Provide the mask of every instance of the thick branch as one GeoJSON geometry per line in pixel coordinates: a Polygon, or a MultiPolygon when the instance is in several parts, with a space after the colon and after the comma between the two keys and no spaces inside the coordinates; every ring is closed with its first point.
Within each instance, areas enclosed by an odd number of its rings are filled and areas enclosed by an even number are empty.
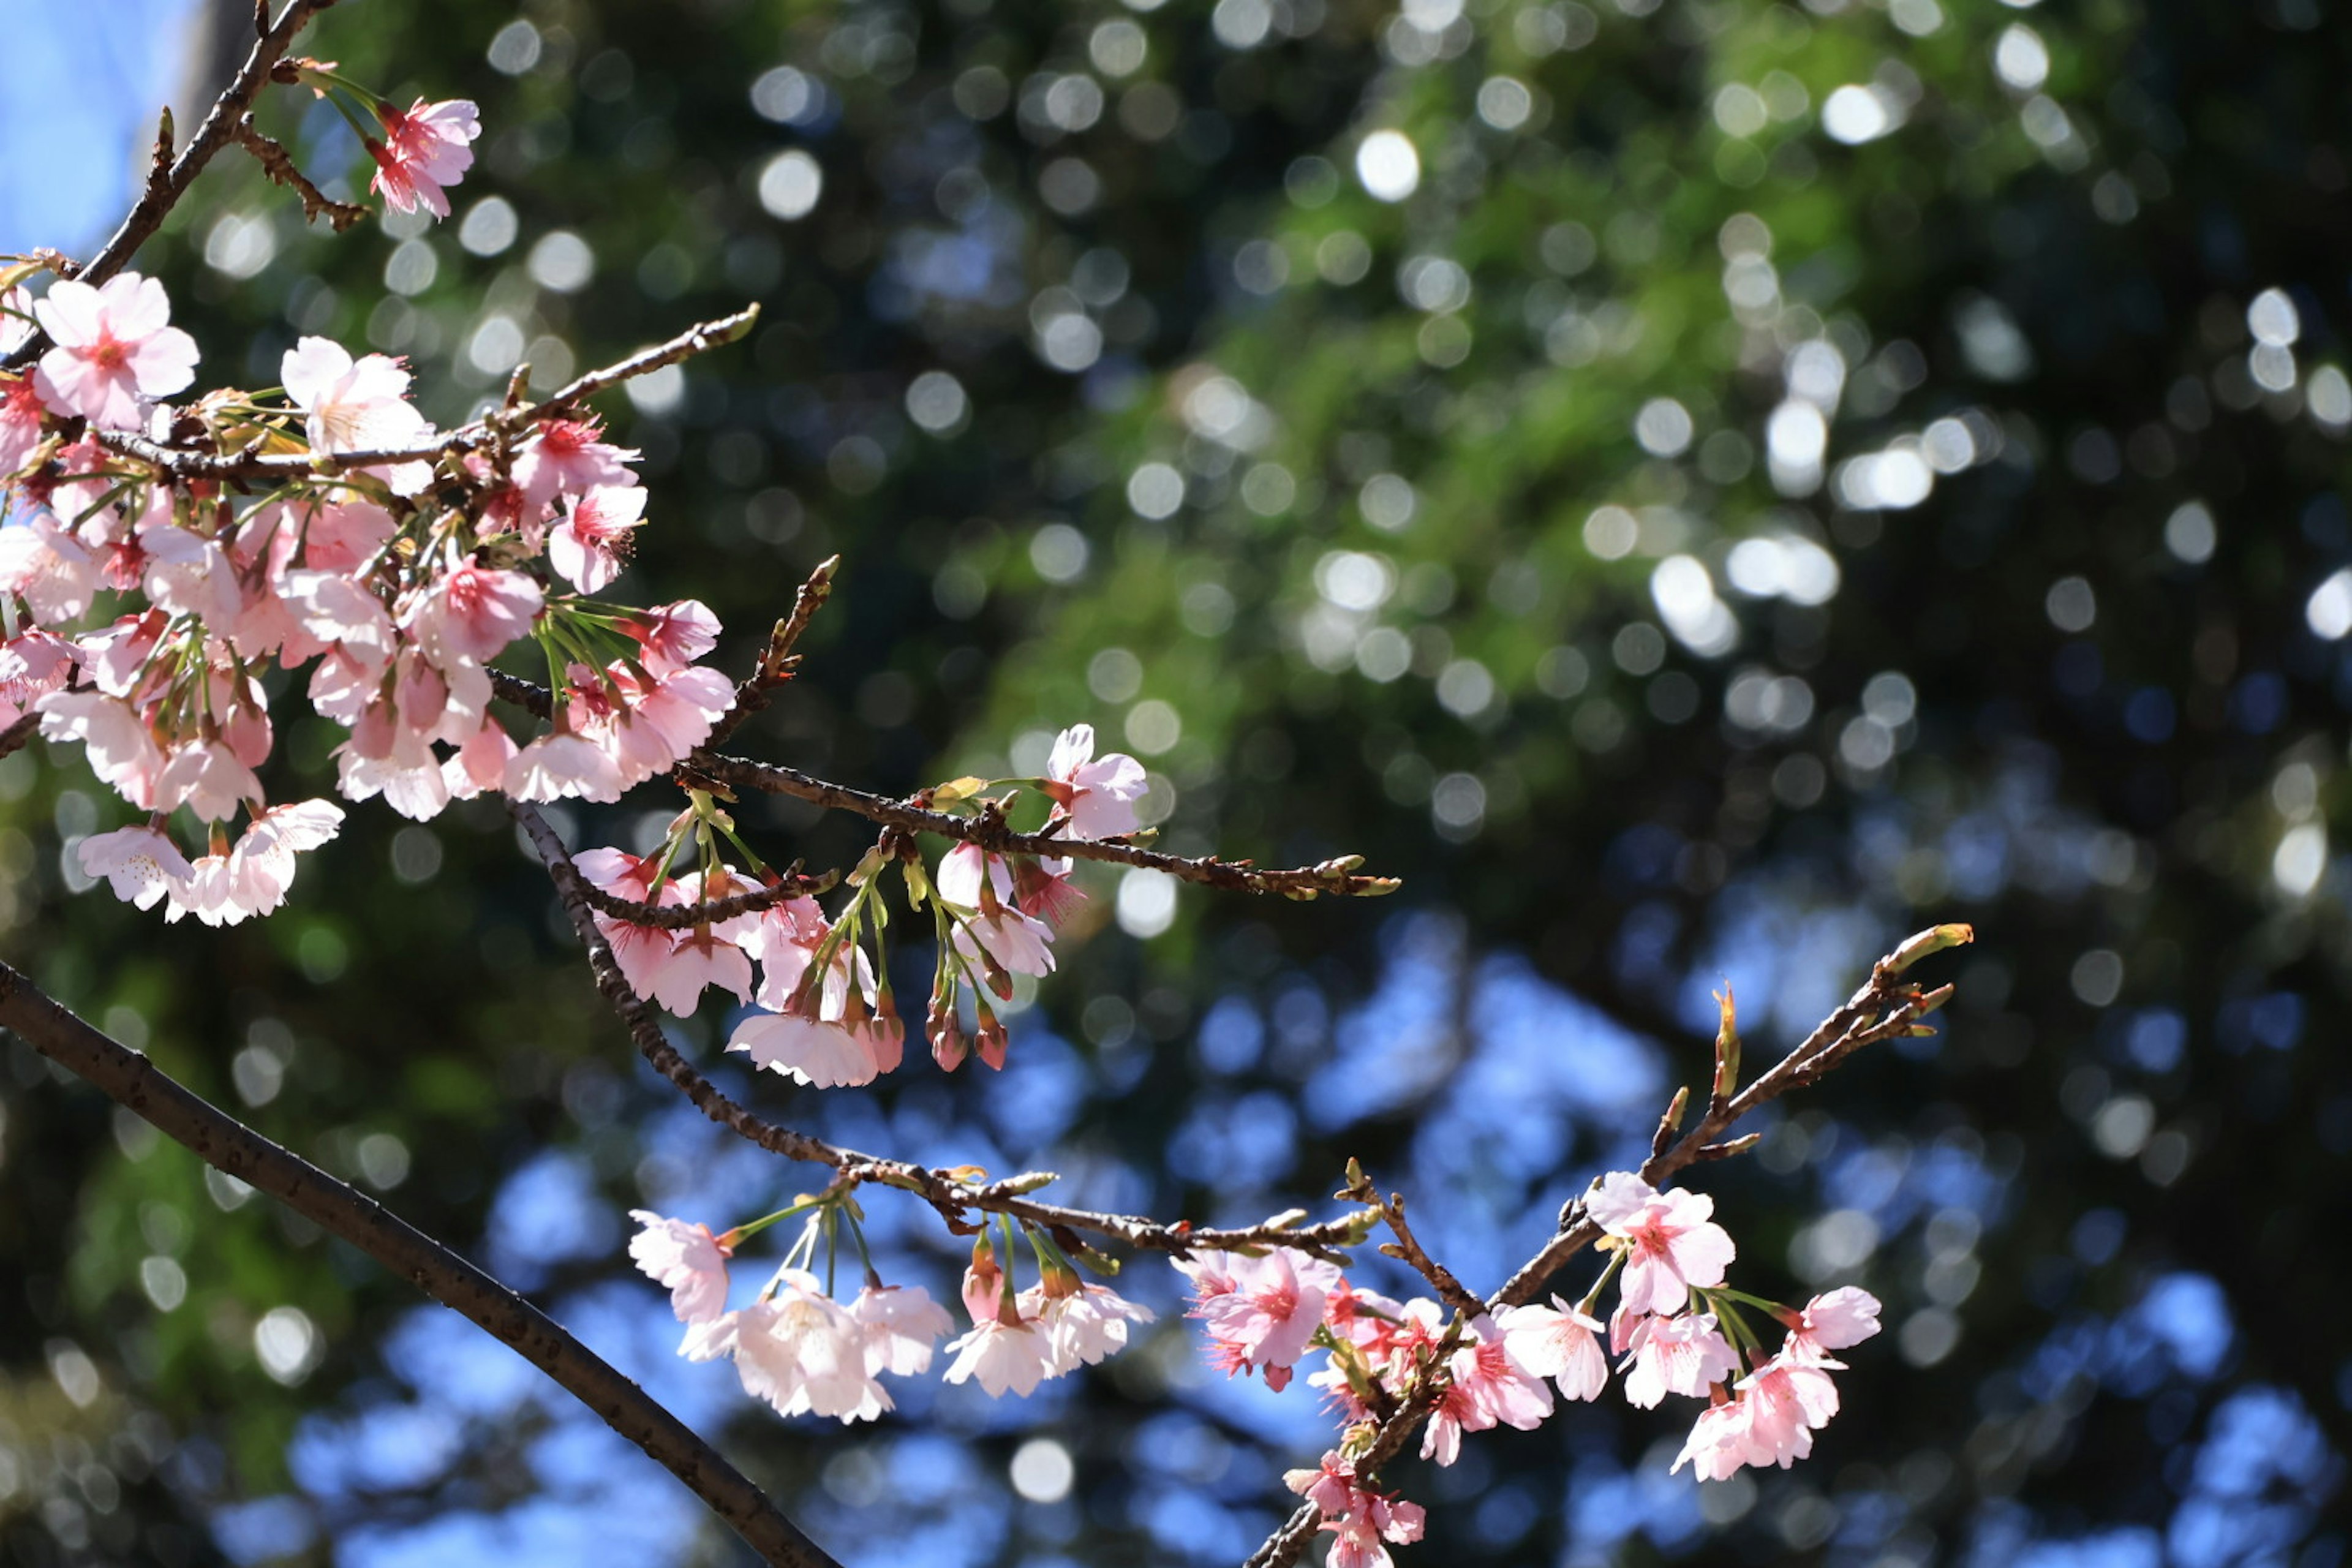
{"type": "Polygon", "coordinates": [[[264,1192],[360,1249],[512,1348],[691,1489],[769,1563],[787,1568],[839,1568],[833,1558],[802,1534],[751,1482],[686,1426],[544,1314],[466,1259],[350,1187],[215,1107],[157,1068],[148,1058],[105,1036],[49,997],[13,967],[0,963],[0,1024],[220,1170],[264,1192]]]}
{"type": "MultiPolygon", "coordinates": [[[[237,137],[237,127],[296,37],[316,13],[334,4],[336,0],[289,0],[274,25],[261,34],[242,67],[215,100],[196,132],[176,159],[166,162],[167,136],[159,135],[159,155],[138,200],[98,255],[71,276],[96,286],[120,272],[147,238],[151,237],[213,157],[237,137]]],[[[4,363],[8,369],[30,362],[47,340],[37,331],[4,363]]]]}
{"type": "Polygon", "coordinates": [[[509,809],[541,857],[575,931],[586,948],[595,985],[624,1022],[644,1058],[710,1120],[771,1152],[799,1162],[826,1166],[850,1181],[893,1186],[914,1194],[937,1209],[952,1227],[970,1233],[969,1211],[1002,1213],[1034,1224],[1104,1234],[1136,1248],[1182,1255],[1196,1250],[1281,1244],[1320,1255],[1361,1241],[1361,1222],[1355,1217],[1293,1226],[1270,1223],[1242,1228],[1203,1228],[1035,1202],[1024,1194],[1053,1177],[1039,1172],[992,1184],[971,1184],[928,1167],[848,1150],[770,1121],[729,1097],[684,1058],[664,1034],[647,1004],[630,986],[592,917],[588,886],[543,816],[529,804],[509,799],[509,809]]]}

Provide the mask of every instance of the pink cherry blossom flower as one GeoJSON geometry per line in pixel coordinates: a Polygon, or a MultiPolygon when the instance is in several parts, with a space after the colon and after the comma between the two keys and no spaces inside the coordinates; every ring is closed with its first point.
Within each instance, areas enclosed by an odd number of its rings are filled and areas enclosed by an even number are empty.
{"type": "Polygon", "coordinates": [[[199,351],[189,334],[169,325],[170,303],[160,281],[125,271],[98,286],[69,280],[56,282],[32,310],[55,345],[43,355],[34,374],[35,388],[53,413],[83,416],[100,429],[134,429],[142,423],[141,401],[175,394],[191,384],[199,351]]]}
{"type": "Polygon", "coordinates": [[[640,453],[604,443],[597,420],[543,420],[518,452],[511,474],[529,511],[541,514],[559,495],[584,495],[596,488],[630,486],[633,477],[625,465],[638,459],[640,453]]]}
{"type": "Polygon", "coordinates": [[[520,801],[546,802],[572,797],[602,802],[618,801],[623,792],[620,771],[609,753],[582,736],[562,731],[538,736],[521,748],[505,768],[504,791],[520,801]]]}
{"type": "Polygon", "coordinates": [[[1632,1324],[1626,1342],[1629,1349],[1623,1389],[1627,1402],[1643,1408],[1654,1408],[1669,1392],[1691,1397],[1705,1396],[1710,1385],[1726,1381],[1739,1370],[1738,1354],[1718,1331],[1716,1317],[1707,1313],[1687,1313],[1675,1318],[1643,1317],[1632,1324]]]}
{"type": "Polygon", "coordinates": [[[1736,1385],[1740,1402],[1749,1408],[1745,1430],[1747,1464],[1759,1468],[1768,1462],[1785,1468],[1811,1451],[1811,1432],[1825,1426],[1841,1406],[1834,1383],[1821,1366],[1790,1363],[1785,1357],[1774,1357],[1736,1385]]]}
{"type": "Polygon", "coordinates": [[[1521,1430],[1532,1430],[1552,1413],[1554,1399],[1539,1375],[1519,1363],[1510,1351],[1507,1334],[1492,1317],[1482,1314],[1471,1322],[1473,1340],[1456,1350],[1449,1363],[1454,1387],[1466,1392],[1478,1408],[1481,1419],[1473,1431],[1501,1424],[1521,1430]]]}
{"type": "Polygon", "coordinates": [[[11,723],[32,710],[40,699],[63,688],[71,676],[79,655],[76,645],[42,629],[33,628],[0,646],[0,723],[11,723]]]}
{"type": "Polygon", "coordinates": [[[443,763],[444,782],[452,798],[471,799],[482,792],[501,789],[507,769],[519,751],[498,722],[486,715],[477,729],[459,742],[457,753],[443,763]]]}
{"type": "Polygon", "coordinates": [[[1034,1290],[1023,1293],[1023,1314],[1034,1320],[1047,1335],[1054,1365],[1059,1372],[1097,1363],[1127,1346],[1129,1322],[1151,1322],[1156,1315],[1148,1309],[1129,1301],[1105,1287],[1083,1283],[1075,1294],[1048,1298],[1034,1290]]]}
{"type": "Polygon", "coordinates": [[[480,133],[477,105],[467,100],[429,103],[420,98],[405,113],[386,103],[378,106],[378,114],[386,132],[383,142],[367,142],[367,150],[379,166],[371,187],[383,195],[391,206],[406,214],[423,205],[438,217],[447,217],[450,208],[443,188],[458,183],[474,160],[470,144],[480,133]]]}
{"type": "Polygon", "coordinates": [[[690,665],[715,648],[722,627],[714,613],[698,600],[685,600],[642,610],[619,619],[615,628],[639,641],[643,663],[657,675],[690,665]]]}
{"type": "Polygon", "coordinates": [[[455,661],[486,663],[529,630],[544,605],[542,590],[522,573],[463,563],[446,571],[410,615],[409,624],[434,661],[446,667],[455,661]]]}
{"type": "Polygon", "coordinates": [[[145,723],[125,701],[93,691],[59,690],[39,699],[36,706],[43,715],[40,729],[46,740],[81,742],[96,776],[134,805],[146,810],[157,810],[156,779],[163,765],[163,754],[145,723]]]}
{"type": "Polygon", "coordinates": [[[259,802],[263,797],[260,783],[252,769],[237,759],[226,742],[195,739],[173,750],[155,778],[156,811],[169,811],[184,804],[204,821],[224,821],[234,816],[241,804],[247,801],[259,802]]]}
{"type": "Polygon", "coordinates": [[[1637,1176],[1622,1172],[1605,1174],[1585,1199],[1586,1213],[1611,1236],[1627,1243],[1620,1300],[1627,1311],[1670,1314],[1680,1310],[1687,1300],[1689,1286],[1711,1287],[1722,1284],[1726,1266],[1736,1257],[1736,1247],[1725,1230],[1711,1222],[1713,1198],[1684,1190],[1657,1191],[1637,1176]]]}
{"type": "Polygon", "coordinates": [[[0,291],[0,357],[11,353],[29,341],[35,328],[30,294],[20,284],[0,291]]]}
{"type": "Polygon", "coordinates": [[[1078,724],[1061,732],[1050,754],[1044,789],[1055,802],[1055,817],[1067,821],[1071,837],[1090,840],[1122,837],[1138,831],[1141,825],[1134,805],[1146,791],[1148,779],[1143,766],[1131,756],[1117,752],[1094,760],[1095,736],[1091,724],[1078,724]]]}
{"type": "Polygon", "coordinates": [[[296,873],[298,855],[319,847],[337,837],[344,813],[329,801],[315,799],[268,808],[254,816],[228,858],[226,874],[230,898],[239,907],[253,915],[267,914],[283,903],[296,873]]]}
{"type": "Polygon", "coordinates": [[[1742,1400],[1719,1399],[1700,1415],[1671,1469],[1678,1472],[1686,1462],[1694,1465],[1696,1476],[1704,1480],[1724,1480],[1747,1463],[1748,1421],[1754,1408],[1742,1400]]]}
{"type": "MultiPolygon", "coordinates": [[[[314,452],[338,453],[396,449],[420,445],[431,437],[428,421],[405,400],[411,375],[399,360],[376,353],[355,358],[343,347],[324,337],[305,336],[281,358],[281,380],[288,396],[306,416],[306,436],[314,452]]],[[[313,559],[311,565],[324,567],[329,563],[313,559]]]]}
{"type": "Polygon", "coordinates": [[[781,1271],[771,1296],[736,1314],[735,1360],[746,1391],[771,1403],[782,1415],[811,1413],[848,1422],[877,1418],[895,1405],[868,1371],[865,1329],[803,1270],[781,1271]]]}
{"type": "Polygon", "coordinates": [[[715,985],[734,994],[739,1002],[750,1000],[754,980],[751,960],[740,949],[706,927],[677,931],[672,947],[656,963],[647,980],[648,990],[641,993],[679,1017],[692,1016],[698,1006],[700,994],[707,985],[715,985]]]}
{"type": "Polygon", "coordinates": [[[184,855],[165,834],[152,826],[131,826],[84,838],[78,847],[78,858],[86,876],[106,878],[117,897],[142,910],[150,909],[177,889],[184,890],[192,872],[184,855]]]}
{"type": "Polygon", "coordinates": [[[37,392],[29,378],[0,375],[0,478],[16,473],[23,468],[42,440],[42,405],[37,392]]]}
{"type": "Polygon", "coordinates": [[[1193,1310],[1212,1340],[1230,1349],[1243,1366],[1263,1366],[1267,1384],[1278,1390],[1288,1382],[1292,1367],[1303,1356],[1317,1328],[1321,1324],[1326,1296],[1341,1279],[1338,1267],[1291,1249],[1278,1247],[1255,1259],[1231,1254],[1223,1264],[1233,1289],[1202,1300],[1193,1310]]]}
{"type": "Polygon", "coordinates": [[[1826,1352],[1855,1345],[1879,1332],[1881,1304],[1874,1296],[1856,1287],[1843,1287],[1811,1300],[1786,1338],[1782,1357],[1793,1363],[1830,1366],[1839,1365],[1826,1352]]]}
{"type": "Polygon", "coordinates": [[[890,1287],[867,1285],[847,1309],[851,1318],[863,1328],[866,1371],[875,1376],[886,1371],[901,1376],[925,1373],[932,1362],[935,1343],[954,1328],[950,1315],[920,1287],[890,1287]]]}
{"type": "Polygon", "coordinates": [[[1034,1392],[1041,1381],[1056,1373],[1050,1339],[1035,1325],[1026,1321],[1008,1325],[991,1316],[944,1348],[955,1358],[944,1374],[944,1381],[955,1384],[976,1379],[989,1394],[1000,1397],[1008,1391],[1025,1396],[1034,1392]]]}
{"type": "Polygon", "coordinates": [[[1284,1473],[1285,1487],[1314,1503],[1326,1520],[1344,1518],[1358,1510],[1357,1499],[1361,1495],[1352,1462],[1335,1451],[1328,1451],[1315,1468],[1294,1468],[1284,1473]]]}
{"type": "Polygon", "coordinates": [[[779,1072],[804,1085],[822,1088],[862,1086],[878,1075],[878,1063],[861,1032],[843,1023],[791,1013],[754,1013],[736,1026],[726,1049],[745,1052],[756,1066],[779,1072]]]}
{"type": "Polygon", "coordinates": [[[724,1313],[729,1286],[726,1264],[732,1247],[711,1234],[705,1226],[665,1217],[646,1210],[632,1210],[629,1216],[643,1227],[630,1242],[627,1251],[641,1271],[671,1290],[674,1314],[681,1323],[709,1322],[724,1313]]]}
{"type": "Polygon", "coordinates": [[[547,534],[547,553],[553,569],[584,594],[598,594],[618,575],[635,529],[640,527],[647,492],[641,487],[602,486],[589,490],[575,501],[567,516],[547,534]]]}
{"type": "Polygon", "coordinates": [[[236,618],[242,605],[242,591],[226,553],[216,542],[200,537],[166,521],[142,522],[135,534],[144,563],[141,584],[152,602],[173,614],[197,616],[212,626],[225,626],[236,618]]]}
{"type": "Polygon", "coordinates": [[[1072,862],[1066,858],[1034,858],[1024,856],[1013,860],[1014,905],[1022,913],[1058,928],[1087,897],[1071,879],[1072,862]]]}
{"type": "Polygon", "coordinates": [[[1603,1325],[1554,1295],[1551,1306],[1531,1305],[1506,1308],[1496,1314],[1514,1360],[1536,1376],[1554,1378],[1561,1397],[1570,1400],[1593,1400],[1606,1385],[1609,1362],[1597,1338],[1603,1325]]]}
{"type": "Polygon", "coordinates": [[[951,936],[955,947],[969,963],[982,964],[983,956],[1005,973],[1042,976],[1055,972],[1055,957],[1051,950],[1052,928],[1008,905],[999,905],[992,911],[958,919],[951,936]]]}

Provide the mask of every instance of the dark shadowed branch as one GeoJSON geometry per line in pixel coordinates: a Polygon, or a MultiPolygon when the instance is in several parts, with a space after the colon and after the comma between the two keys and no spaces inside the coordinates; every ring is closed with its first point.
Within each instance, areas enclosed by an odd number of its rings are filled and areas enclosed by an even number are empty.
{"type": "Polygon", "coordinates": [[[834,1559],[804,1536],[760,1489],[688,1427],[535,1307],[460,1256],[351,1187],[216,1108],[159,1069],[146,1057],[110,1038],[39,990],[24,974],[0,962],[0,1024],[216,1168],[264,1192],[363,1252],[509,1346],[688,1486],[768,1563],[782,1568],[840,1568],[834,1559]]]}

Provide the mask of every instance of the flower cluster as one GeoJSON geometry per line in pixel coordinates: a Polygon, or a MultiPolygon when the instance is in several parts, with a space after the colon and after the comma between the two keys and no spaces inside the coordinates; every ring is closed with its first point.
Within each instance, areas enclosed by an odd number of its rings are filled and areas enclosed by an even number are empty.
{"type": "Polygon", "coordinates": [[[1390,1562],[1384,1544],[1418,1538],[1421,1510],[1363,1489],[1354,1469],[1359,1443],[1379,1420],[1439,1378],[1420,1457],[1451,1466],[1465,1434],[1504,1426],[1531,1430],[1553,1413],[1556,1399],[1591,1402],[1603,1392],[1614,1360],[1629,1404],[1654,1408],[1669,1394],[1709,1400],[1678,1460],[1716,1480],[1743,1466],[1788,1465],[1811,1452],[1811,1436],[1839,1408],[1829,1354],[1876,1333],[1878,1301],[1857,1288],[1837,1289],[1795,1311],[1728,1289],[1723,1280],[1737,1250],[1705,1194],[1657,1190],[1630,1173],[1610,1173],[1584,1199],[1610,1262],[1586,1299],[1454,1316],[1432,1299],[1393,1300],[1355,1286],[1336,1264],[1283,1247],[1255,1256],[1207,1251],[1176,1265],[1190,1279],[1210,1363],[1228,1373],[1256,1373],[1279,1391],[1310,1351],[1322,1351],[1327,1363],[1307,1378],[1341,1415],[1350,1433],[1316,1471],[1292,1472],[1290,1487],[1315,1500],[1334,1537],[1329,1568],[1369,1568],[1390,1562]],[[1770,1313],[1788,1326],[1783,1346],[1769,1357],[1740,1312],[1743,1306],[1770,1313]],[[1593,1313],[1610,1279],[1618,1279],[1618,1306],[1605,1326],[1593,1313]]]}
{"type": "MultiPolygon", "coordinates": [[[[845,1197],[821,1194],[715,1237],[703,1226],[633,1210],[641,1228],[628,1248],[642,1271],[671,1290],[674,1313],[688,1327],[678,1352],[694,1361],[732,1358],[747,1392],[787,1415],[810,1413],[850,1422],[874,1418],[895,1406],[879,1376],[923,1373],[954,1321],[919,1286],[885,1286],[868,1262],[864,1288],[846,1306],[834,1300],[808,1267],[820,1235],[830,1242],[845,1224],[866,1256],[856,1206],[845,1197]],[[744,1240],[766,1226],[803,1212],[809,1216],[801,1238],[750,1305],[730,1310],[727,1264],[744,1240]]],[[[975,1381],[992,1396],[1031,1394],[1041,1381],[1099,1362],[1127,1344],[1129,1323],[1151,1321],[1152,1314],[1106,1288],[1085,1283],[1050,1237],[1029,1230],[1038,1266],[1038,1283],[1019,1291],[984,1232],[976,1244],[961,1292],[974,1327],[946,1345],[948,1384],[975,1381]]],[[[1007,1221],[1003,1235],[1009,1259],[1013,1229],[1007,1221]]]]}
{"type": "MultiPolygon", "coordinates": [[[[763,910],[675,930],[601,913],[596,920],[632,989],[682,1017],[693,1014],[706,987],[715,985],[751,1008],[734,1024],[727,1048],[801,1084],[820,1088],[864,1085],[901,1065],[906,1034],[883,963],[879,876],[896,863],[913,900],[931,904],[940,939],[938,966],[925,1022],[935,1058],[950,1071],[974,1051],[991,1067],[1003,1068],[1008,1036],[988,998],[1010,998],[1015,973],[1040,977],[1053,972],[1055,929],[1082,900],[1067,859],[992,855],[969,843],[957,846],[928,874],[912,846],[870,854],[851,876],[852,897],[832,920],[813,897],[788,898],[763,910]],[[960,1001],[968,993],[977,1027],[966,1033],[960,1001]]],[[[577,857],[581,872],[603,893],[654,908],[696,905],[774,886],[774,879],[707,794],[691,792],[692,805],[674,821],[662,845],[642,857],[604,847],[577,857]],[[722,840],[744,857],[750,872],[719,858],[722,840]]],[[[1076,840],[1133,834],[1146,774],[1134,758],[1116,753],[1096,760],[1092,728],[1079,724],[1061,735],[1038,789],[1052,802],[1045,832],[1076,840]]]]}
{"type": "Polygon", "coordinates": [[[717,644],[718,621],[692,600],[639,610],[587,597],[609,584],[645,502],[626,467],[636,455],[604,442],[593,421],[547,417],[499,454],[447,447],[409,400],[409,374],[396,360],[306,336],[282,356],[282,400],[219,391],[184,409],[160,402],[192,384],[197,353],[157,281],[127,271],[98,286],[61,279],[37,300],[13,279],[0,294],[0,321],[20,340],[37,325],[50,343],[25,376],[0,375],[0,501],[14,517],[0,537],[0,723],[33,714],[46,738],[82,742],[94,772],[147,820],[81,842],[81,866],[132,902],[220,924],[267,912],[283,901],[299,855],[335,836],[341,812],[321,800],[273,805],[261,776],[275,745],[264,678],[307,668],[310,706],[348,731],[335,753],[340,794],[352,802],[376,796],[419,821],[485,790],[529,800],[611,800],[690,754],[735,701],[731,682],[697,661],[717,644]],[[199,448],[355,460],[335,471],[303,472],[248,502],[222,482],[187,479],[142,455],[148,437],[199,448]],[[551,728],[519,742],[491,712],[491,661],[525,638],[543,649],[554,694],[551,728]],[[184,852],[168,828],[182,809],[199,826],[204,853],[184,852]],[[242,810],[249,822],[233,843],[226,827],[242,810]]]}

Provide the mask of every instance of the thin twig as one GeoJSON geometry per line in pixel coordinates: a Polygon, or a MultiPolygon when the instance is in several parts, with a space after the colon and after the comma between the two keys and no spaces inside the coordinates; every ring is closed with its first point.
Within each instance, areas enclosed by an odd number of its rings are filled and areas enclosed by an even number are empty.
{"type": "Polygon", "coordinates": [[[1027,1173],[995,1183],[969,1184],[935,1169],[848,1150],[767,1121],[725,1094],[688,1063],[668,1040],[649,1007],[625,979],[590,913],[588,886],[545,817],[530,804],[509,799],[509,811],[537,850],[587,954],[595,986],[620,1016],[645,1059],[710,1120],[756,1145],[791,1160],[826,1166],[849,1180],[894,1186],[924,1199],[961,1234],[973,1231],[968,1212],[1002,1213],[1035,1225],[1096,1232],[1139,1249],[1185,1255],[1196,1250],[1280,1245],[1330,1258],[1334,1248],[1360,1244],[1363,1227],[1360,1216],[1297,1226],[1271,1221],[1244,1228],[1204,1228],[1036,1202],[1025,1194],[1053,1179],[1048,1173],[1027,1173]]]}
{"type": "Polygon", "coordinates": [[[420,461],[436,462],[446,457],[497,445],[532,422],[564,416],[582,400],[628,380],[739,339],[757,317],[756,304],[730,316],[695,325],[668,341],[581,377],[543,401],[512,409],[504,409],[441,435],[433,441],[409,447],[340,452],[205,451],[169,445],[127,431],[95,431],[91,437],[104,448],[148,464],[176,480],[268,481],[420,461]]]}
{"type": "Polygon", "coordinates": [[[352,1188],[207,1102],[155,1067],[147,1058],[111,1039],[41,992],[23,973],[0,962],[0,1025],[222,1171],[266,1193],[371,1257],[515,1350],[693,1490],[769,1563],[783,1568],[840,1568],[834,1559],[804,1536],[761,1491],[693,1431],[539,1310],[460,1256],[352,1188]]]}
{"type": "Polygon", "coordinates": [[[582,879],[582,895],[585,901],[603,913],[633,924],[668,930],[680,930],[761,911],[796,898],[815,896],[829,890],[839,880],[837,872],[813,878],[789,872],[776,884],[725,898],[689,904],[659,906],[616,897],[582,879]]]}
{"type": "Polygon", "coordinates": [[[799,661],[793,650],[816,613],[829,598],[840,558],[837,554],[820,562],[796,593],[791,615],[773,628],[769,645],[753,671],[739,683],[732,707],[718,722],[704,743],[704,750],[713,750],[726,742],[747,719],[770,705],[772,690],[790,679],[799,661]]]}
{"type": "Polygon", "coordinates": [[[238,119],[232,134],[253,155],[271,180],[293,190],[302,202],[306,221],[326,216],[334,233],[341,233],[368,216],[366,207],[328,197],[299,170],[285,145],[259,132],[249,113],[238,119]]]}
{"type": "Polygon", "coordinates": [[[28,711],[0,731],[0,758],[4,758],[20,749],[37,732],[41,715],[37,711],[28,711]]]}

